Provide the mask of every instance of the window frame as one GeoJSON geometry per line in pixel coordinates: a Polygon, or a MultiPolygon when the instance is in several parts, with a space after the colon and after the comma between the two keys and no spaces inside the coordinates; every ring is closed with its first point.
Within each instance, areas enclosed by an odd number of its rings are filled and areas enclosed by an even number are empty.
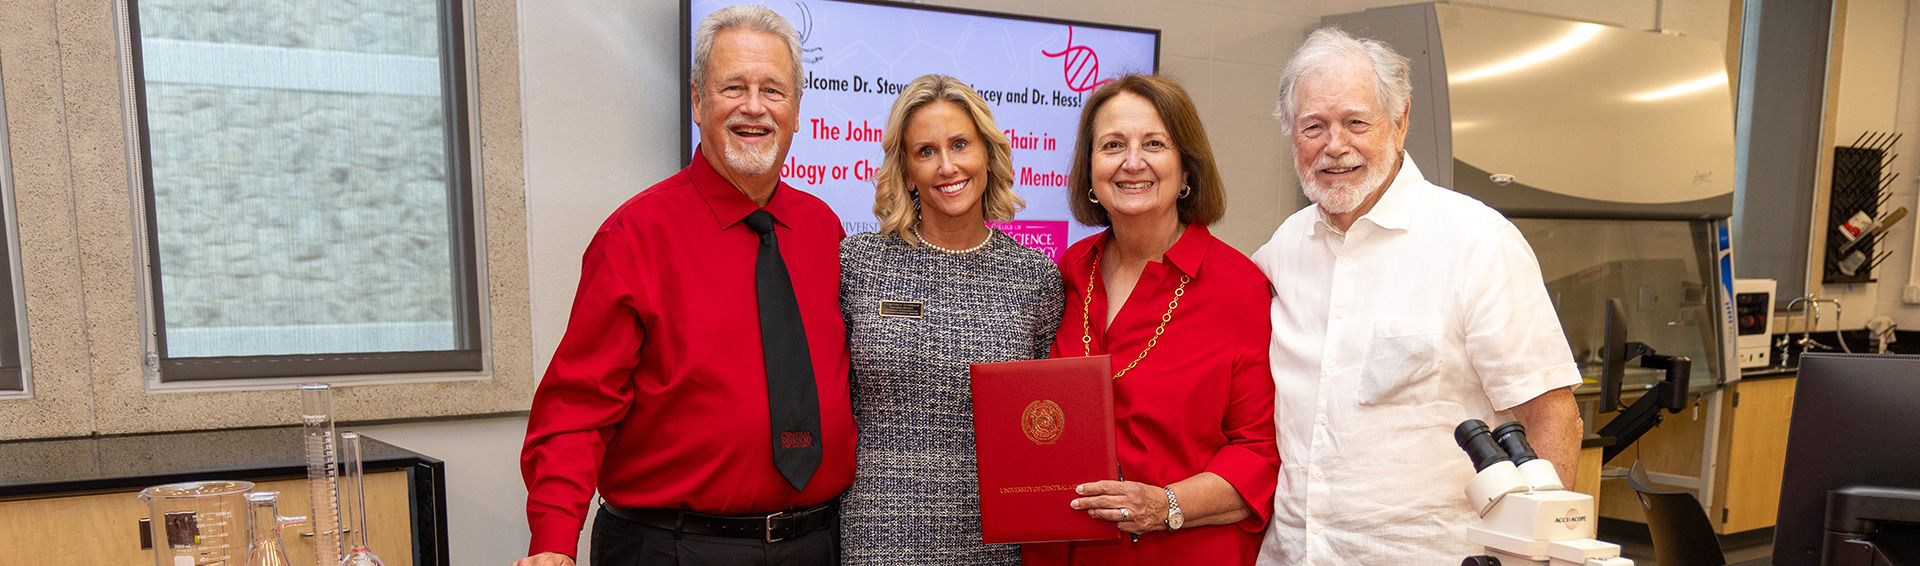
{"type": "Polygon", "coordinates": [[[491,372],[487,326],[484,232],[478,148],[473,133],[479,115],[473,89],[476,78],[472,0],[435,0],[440,36],[439,53],[448,194],[449,274],[454,305],[455,346],[454,350],[200,357],[180,358],[167,356],[164,300],[151,155],[138,0],[121,0],[118,15],[121,23],[122,69],[127,104],[133,196],[135,203],[136,239],[144,272],[140,282],[143,314],[144,370],[150,390],[196,390],[279,385],[325,377],[336,383],[383,383],[488,378],[491,372]]]}
{"type": "Polygon", "coordinates": [[[0,221],[5,224],[0,229],[0,252],[0,348],[17,356],[18,363],[13,365],[0,363],[0,399],[32,398],[33,394],[30,354],[24,295],[22,262],[18,259],[20,247],[14,183],[4,85],[0,83],[0,221]]]}

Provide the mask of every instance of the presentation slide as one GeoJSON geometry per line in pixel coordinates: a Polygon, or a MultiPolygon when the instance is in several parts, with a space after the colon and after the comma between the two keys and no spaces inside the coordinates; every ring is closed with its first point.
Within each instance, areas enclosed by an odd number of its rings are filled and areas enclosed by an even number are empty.
{"type": "MultiPolygon", "coordinates": [[[[925,74],[948,74],[970,85],[987,101],[999,128],[1011,142],[1015,188],[1028,204],[1015,221],[995,226],[1055,259],[1071,243],[1099,231],[1072,221],[1065,194],[1083,101],[1092,90],[1123,74],[1155,72],[1158,31],[910,5],[828,0],[772,0],[762,3],[792,22],[803,42],[804,90],[792,147],[781,169],[785,181],[828,202],[850,233],[878,231],[873,211],[873,176],[884,156],[879,141],[893,103],[906,84],[925,74]]],[[[744,1],[688,0],[686,64],[690,68],[692,31],[709,13],[744,1]]],[[[697,126],[689,125],[684,141],[689,155],[698,143],[697,126]]]]}

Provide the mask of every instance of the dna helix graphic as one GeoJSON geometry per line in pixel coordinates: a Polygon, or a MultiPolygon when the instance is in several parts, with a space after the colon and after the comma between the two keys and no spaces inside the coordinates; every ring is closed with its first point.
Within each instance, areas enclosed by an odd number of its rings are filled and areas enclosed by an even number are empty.
{"type": "Polygon", "coordinates": [[[1097,52],[1084,45],[1079,46],[1073,45],[1073,26],[1068,26],[1067,46],[1058,52],[1041,51],[1042,55],[1052,58],[1063,58],[1063,78],[1067,86],[1075,92],[1085,92],[1098,88],[1114,79],[1099,80],[1099,65],[1097,52]]]}

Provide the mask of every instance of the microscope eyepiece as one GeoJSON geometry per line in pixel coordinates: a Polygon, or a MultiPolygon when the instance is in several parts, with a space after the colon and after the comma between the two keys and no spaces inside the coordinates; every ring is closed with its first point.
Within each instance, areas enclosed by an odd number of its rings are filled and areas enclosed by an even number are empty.
{"type": "Polygon", "coordinates": [[[1532,460],[1537,459],[1537,455],[1528,442],[1526,438],[1524,426],[1519,421],[1510,421],[1493,429],[1492,434],[1499,446],[1509,455],[1512,462],[1516,465],[1520,465],[1532,460]]]}
{"type": "Polygon", "coordinates": [[[1461,448],[1467,453],[1474,464],[1477,473],[1496,463],[1508,460],[1508,456],[1494,440],[1484,422],[1476,419],[1470,419],[1457,426],[1454,432],[1454,437],[1461,448]]]}

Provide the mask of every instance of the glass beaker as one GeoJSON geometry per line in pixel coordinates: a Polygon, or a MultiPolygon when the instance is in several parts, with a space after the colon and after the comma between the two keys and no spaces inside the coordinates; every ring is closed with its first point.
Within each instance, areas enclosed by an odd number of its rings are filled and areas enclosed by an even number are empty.
{"type": "Polygon", "coordinates": [[[245,559],[248,522],[248,503],[245,496],[255,485],[245,481],[202,481],[168,484],[146,488],[137,496],[149,505],[149,518],[156,566],[240,566],[245,559]]]}

